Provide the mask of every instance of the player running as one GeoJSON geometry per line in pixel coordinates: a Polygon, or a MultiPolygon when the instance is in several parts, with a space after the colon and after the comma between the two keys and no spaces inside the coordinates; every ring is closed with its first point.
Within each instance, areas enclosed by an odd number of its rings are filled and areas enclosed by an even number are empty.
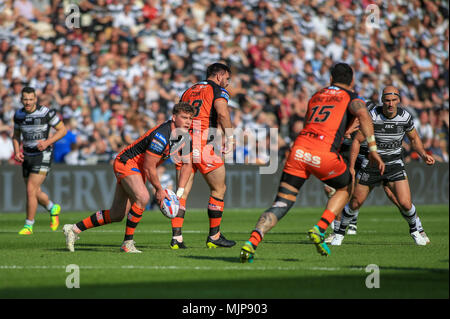
{"type": "MultiPolygon", "coordinates": [[[[235,246],[235,241],[229,240],[219,231],[224,208],[224,198],[226,190],[225,177],[225,167],[221,156],[218,151],[222,141],[215,141],[212,137],[216,136],[218,125],[220,125],[225,133],[232,131],[232,125],[228,108],[229,94],[226,89],[229,83],[231,72],[229,67],[221,63],[214,63],[207,68],[206,75],[206,80],[195,84],[183,93],[181,101],[187,102],[195,107],[195,114],[191,128],[193,143],[193,172],[184,189],[179,189],[180,207],[177,217],[171,220],[172,226],[172,239],[170,245],[171,249],[187,248],[183,241],[182,230],[186,208],[186,202],[193,183],[195,172],[200,171],[210,188],[210,194],[208,206],[209,228],[209,234],[206,240],[207,248],[230,247],[235,246]]],[[[227,153],[233,150],[234,142],[233,134],[226,136],[225,147],[223,152],[227,153]]],[[[180,175],[177,171],[177,180],[180,175]]]]}
{"type": "Polygon", "coordinates": [[[369,157],[379,171],[384,172],[384,164],[377,152],[376,142],[373,133],[373,125],[363,100],[355,93],[351,91],[354,83],[353,76],[353,71],[350,66],[344,63],[338,63],[331,70],[331,85],[315,93],[309,101],[305,121],[305,125],[295,141],[283,170],[277,195],[271,207],[261,215],[249,239],[241,249],[240,258],[241,262],[252,262],[257,247],[265,235],[289,210],[295,203],[297,194],[306,180],[312,174],[328,185],[336,189],[336,193],[328,200],[326,208],[317,224],[312,227],[308,232],[309,239],[314,243],[319,253],[326,256],[330,254],[330,250],[324,240],[324,235],[327,228],[349,200],[352,190],[352,176],[345,162],[338,151],[349,123],[357,116],[363,133],[367,138],[370,153],[369,157]]]}
{"type": "Polygon", "coordinates": [[[112,205],[109,210],[100,210],[76,224],[66,224],[63,228],[66,239],[66,245],[69,251],[74,252],[74,244],[81,232],[91,228],[105,225],[114,222],[121,222],[127,213],[126,229],[123,243],[120,250],[129,253],[141,253],[136,247],[133,239],[134,233],[150,197],[145,183],[148,179],[155,189],[155,196],[160,207],[164,198],[170,199],[161,185],[156,168],[169,157],[176,158],[176,161],[181,163],[180,175],[178,187],[184,188],[192,171],[191,152],[191,141],[188,133],[195,110],[189,103],[180,102],[174,106],[172,119],[148,131],[141,137],[118,154],[113,165],[117,183],[112,205]]]}
{"type": "Polygon", "coordinates": [[[37,104],[37,97],[34,88],[30,87],[24,87],[21,93],[21,100],[23,107],[15,112],[14,119],[14,128],[13,141],[15,160],[22,163],[22,172],[26,187],[27,200],[26,205],[27,216],[23,227],[19,232],[20,235],[29,235],[33,234],[33,227],[38,204],[46,208],[50,215],[50,228],[55,232],[59,225],[59,214],[61,209],[60,205],[53,203],[49,198],[47,194],[42,191],[40,187],[44,181],[50,170],[54,143],[65,136],[67,131],[64,125],[54,110],[47,107],[37,104]],[[56,130],[55,134],[49,136],[51,126],[56,130]],[[23,144],[23,153],[21,150],[21,136],[23,144]]]}
{"type": "MultiPolygon", "coordinates": [[[[393,198],[397,204],[402,215],[409,224],[410,234],[417,245],[425,245],[430,242],[423,229],[420,222],[417,222],[417,215],[415,207],[412,203],[409,184],[402,157],[402,142],[405,134],[411,142],[412,148],[417,151],[427,165],[433,165],[435,161],[433,157],[427,154],[415,129],[412,116],[407,110],[399,106],[400,96],[398,89],[392,86],[388,86],[383,91],[382,99],[383,105],[375,107],[369,112],[373,121],[379,156],[386,162],[385,173],[381,174],[368,165],[365,159],[359,172],[356,187],[348,206],[343,211],[339,229],[330,245],[341,245],[349,222],[354,216],[355,210],[359,210],[372,189],[382,183],[387,186],[393,194],[393,198]]],[[[353,141],[350,158],[350,169],[352,169],[364,138],[359,131],[353,141]]]]}

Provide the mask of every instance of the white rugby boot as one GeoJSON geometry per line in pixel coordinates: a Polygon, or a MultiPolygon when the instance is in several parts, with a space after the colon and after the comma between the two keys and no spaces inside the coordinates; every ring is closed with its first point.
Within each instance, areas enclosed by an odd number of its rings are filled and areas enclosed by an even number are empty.
{"type": "Polygon", "coordinates": [[[66,240],[66,245],[67,249],[71,252],[74,252],[74,245],[75,241],[79,239],[78,235],[73,231],[73,228],[74,224],[65,224],[63,228],[63,232],[65,236],[66,240]]]}
{"type": "Polygon", "coordinates": [[[334,238],[333,239],[330,244],[330,245],[335,246],[339,246],[341,245],[344,238],[344,235],[339,234],[335,234],[334,238]]]}
{"type": "Polygon", "coordinates": [[[142,251],[138,250],[135,246],[135,241],[133,240],[125,240],[122,245],[120,249],[122,252],[131,253],[142,253],[142,251]]]}
{"type": "Polygon", "coordinates": [[[414,240],[416,244],[416,245],[425,246],[427,243],[426,239],[417,231],[415,231],[410,234],[411,236],[414,240]]]}

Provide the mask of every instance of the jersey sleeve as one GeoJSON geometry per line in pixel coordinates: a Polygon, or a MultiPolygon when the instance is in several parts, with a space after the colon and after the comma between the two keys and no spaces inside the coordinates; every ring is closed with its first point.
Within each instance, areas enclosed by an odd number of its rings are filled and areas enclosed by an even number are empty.
{"type": "Polygon", "coordinates": [[[408,112],[409,116],[409,118],[405,126],[405,132],[411,132],[415,127],[412,115],[408,112]]]}
{"type": "Polygon", "coordinates": [[[369,111],[370,111],[377,106],[375,102],[374,104],[374,102],[369,100],[369,101],[366,102],[366,107],[368,110],[369,111]]]}
{"type": "Polygon", "coordinates": [[[53,127],[54,127],[60,123],[61,121],[59,117],[54,109],[50,109],[47,115],[49,125],[53,127]]]}
{"type": "Polygon", "coordinates": [[[348,92],[350,96],[349,104],[349,106],[351,102],[355,100],[360,100],[367,106],[368,103],[367,103],[365,99],[356,93],[354,92],[348,92]]]}
{"type": "Polygon", "coordinates": [[[219,98],[224,98],[228,103],[229,99],[229,94],[227,90],[217,85],[213,87],[214,93],[214,100],[221,99],[219,98]]]}
{"type": "Polygon", "coordinates": [[[13,119],[14,125],[14,130],[19,131],[20,129],[20,124],[18,119],[17,112],[14,115],[13,119]]]}
{"type": "Polygon", "coordinates": [[[159,132],[156,132],[155,134],[150,137],[150,141],[148,145],[147,152],[149,152],[153,155],[159,156],[163,156],[164,151],[166,148],[168,144],[168,138],[159,132]]]}

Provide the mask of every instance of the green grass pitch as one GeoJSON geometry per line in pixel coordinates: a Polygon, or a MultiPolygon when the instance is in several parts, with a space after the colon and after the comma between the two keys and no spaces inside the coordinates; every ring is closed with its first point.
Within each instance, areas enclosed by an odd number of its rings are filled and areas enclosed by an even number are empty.
{"type": "Polygon", "coordinates": [[[76,222],[92,213],[61,213],[61,225],[57,232],[50,231],[48,215],[38,213],[33,236],[20,236],[16,234],[23,225],[24,214],[0,214],[0,298],[181,298],[185,299],[206,298],[440,298],[449,298],[449,210],[447,205],[417,206],[417,210],[432,244],[423,247],[416,246],[409,235],[407,223],[394,207],[362,207],[356,236],[346,236],[342,247],[331,247],[331,256],[321,257],[307,239],[306,232],[321,216],[321,208],[295,208],[268,233],[259,247],[253,264],[240,264],[239,259],[240,247],[248,238],[262,210],[226,210],[221,228],[227,238],[238,241],[234,248],[206,249],[205,242],[209,226],[206,211],[192,210],[187,212],[184,227],[184,240],[189,249],[173,251],[168,248],[171,237],[170,221],[158,211],[146,211],[134,237],[142,254],[126,254],[118,252],[124,233],[125,221],[82,232],[74,253],[66,252],[62,224],[76,222]],[[80,288],[66,288],[66,280],[71,273],[66,271],[66,267],[71,264],[79,265],[80,288]],[[366,266],[374,264],[379,267],[379,288],[366,288],[366,279],[373,272],[366,272],[366,266]]]}

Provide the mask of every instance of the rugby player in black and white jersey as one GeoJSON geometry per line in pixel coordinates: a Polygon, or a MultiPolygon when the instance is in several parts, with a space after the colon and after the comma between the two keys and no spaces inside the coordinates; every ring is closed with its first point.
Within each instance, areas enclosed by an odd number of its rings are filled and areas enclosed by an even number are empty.
{"type": "MultiPolygon", "coordinates": [[[[372,189],[382,183],[388,187],[397,200],[400,211],[402,215],[408,223],[411,236],[417,245],[425,245],[430,242],[425,233],[421,234],[418,228],[416,209],[412,202],[409,184],[402,157],[402,142],[405,134],[411,142],[412,147],[427,165],[434,165],[435,159],[426,153],[420,138],[415,129],[412,116],[407,110],[399,106],[400,102],[400,95],[398,89],[392,86],[388,86],[383,90],[382,99],[383,105],[375,107],[369,112],[372,118],[374,126],[374,133],[377,144],[377,151],[385,163],[385,172],[381,176],[376,169],[369,166],[366,158],[358,174],[356,186],[349,204],[342,213],[339,231],[330,245],[340,245],[344,239],[345,231],[356,210],[360,208],[372,189]]],[[[354,166],[364,138],[361,133],[357,132],[352,144],[350,155],[350,170],[354,172],[354,166]]]]}
{"type": "MultiPolygon", "coordinates": [[[[355,122],[352,126],[348,128],[349,137],[347,134],[341,147],[340,152],[345,161],[350,162],[350,149],[354,138],[358,129],[359,123],[355,122]]],[[[367,142],[365,141],[360,144],[360,150],[357,156],[354,168],[355,172],[355,176],[357,177],[363,161],[368,154],[367,142]]],[[[357,222],[359,213],[359,209],[357,209],[353,211],[353,217],[350,221],[347,227],[347,235],[357,235],[357,222]]],[[[333,231],[325,240],[326,243],[330,244],[333,240],[340,227],[341,213],[336,218],[332,226],[333,231]]],[[[382,185],[385,193],[392,203],[396,205],[400,212],[402,209],[395,195],[390,189],[386,183],[382,185]]],[[[420,218],[417,216],[417,229],[429,243],[429,239],[423,229],[420,218]]],[[[324,183],[324,189],[326,196],[331,197],[334,193],[336,191],[324,183]]],[[[367,101],[366,106],[369,112],[379,105],[371,101],[367,101]]],[[[356,178],[354,182],[356,187],[357,180],[356,178]]],[[[348,203],[345,209],[349,209],[348,203]]]]}
{"type": "Polygon", "coordinates": [[[52,203],[47,194],[42,191],[40,187],[44,181],[50,169],[52,158],[53,144],[60,139],[65,136],[67,131],[63,123],[59,118],[55,110],[37,104],[37,97],[34,88],[30,87],[25,87],[21,93],[21,100],[23,107],[15,112],[14,119],[14,131],[13,140],[15,160],[22,163],[22,172],[26,187],[27,200],[26,203],[26,219],[24,227],[19,232],[20,235],[32,235],[34,220],[38,203],[49,211],[51,219],[50,224],[51,229],[54,231],[58,228],[59,220],[60,205],[52,203]],[[51,137],[49,134],[52,126],[56,131],[51,137]],[[23,147],[23,153],[21,149],[21,143],[23,147]]]}

